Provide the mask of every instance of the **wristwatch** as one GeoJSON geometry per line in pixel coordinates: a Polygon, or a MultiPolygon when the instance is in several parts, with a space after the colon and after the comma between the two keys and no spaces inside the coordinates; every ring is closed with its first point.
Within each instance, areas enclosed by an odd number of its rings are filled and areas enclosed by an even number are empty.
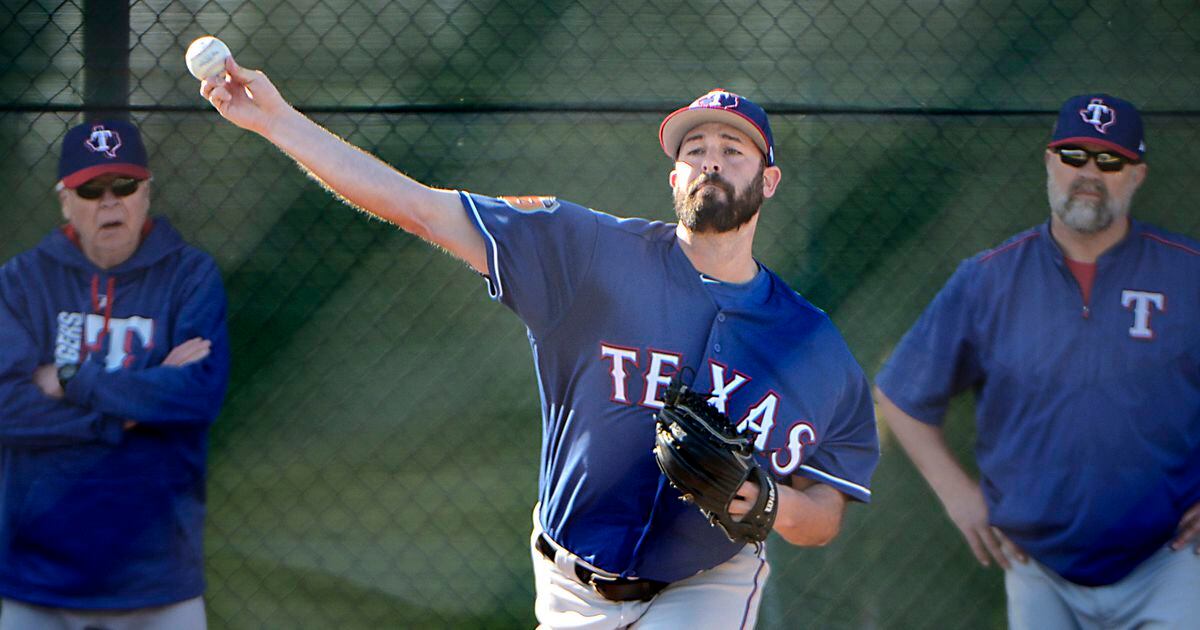
{"type": "Polygon", "coordinates": [[[57,377],[61,387],[65,393],[65,391],[69,382],[77,373],[79,368],[79,364],[65,364],[57,367],[57,377]]]}

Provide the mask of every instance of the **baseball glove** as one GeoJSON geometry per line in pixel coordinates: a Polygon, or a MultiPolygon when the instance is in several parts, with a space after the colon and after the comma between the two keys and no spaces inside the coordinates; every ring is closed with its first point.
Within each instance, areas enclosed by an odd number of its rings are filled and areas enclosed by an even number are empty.
{"type": "Polygon", "coordinates": [[[713,525],[719,526],[731,541],[761,542],[766,539],[774,523],[778,506],[777,487],[773,478],[755,462],[752,436],[738,433],[732,421],[709,403],[705,397],[676,382],[672,382],[666,393],[665,406],[656,416],[656,441],[654,452],[658,466],[674,488],[681,493],[683,500],[695,504],[713,525]],[[737,496],[739,487],[747,480],[755,482],[760,489],[755,505],[739,522],[729,514],[729,504],[737,496]]]}

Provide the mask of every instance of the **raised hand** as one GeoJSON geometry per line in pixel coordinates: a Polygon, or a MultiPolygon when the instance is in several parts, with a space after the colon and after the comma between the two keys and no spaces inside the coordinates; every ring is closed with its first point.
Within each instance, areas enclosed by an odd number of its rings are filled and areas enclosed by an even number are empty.
{"type": "Polygon", "coordinates": [[[263,72],[243,68],[230,56],[225,59],[226,74],[202,81],[200,91],[201,95],[212,104],[223,117],[240,127],[266,136],[272,123],[293,109],[283,98],[263,72]]]}

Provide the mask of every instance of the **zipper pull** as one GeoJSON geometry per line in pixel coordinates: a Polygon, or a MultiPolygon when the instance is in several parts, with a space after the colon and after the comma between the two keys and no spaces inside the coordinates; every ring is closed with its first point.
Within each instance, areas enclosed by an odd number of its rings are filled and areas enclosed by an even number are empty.
{"type": "Polygon", "coordinates": [[[1082,307],[1082,317],[1085,319],[1089,319],[1090,315],[1090,308],[1087,304],[1082,307]]]}

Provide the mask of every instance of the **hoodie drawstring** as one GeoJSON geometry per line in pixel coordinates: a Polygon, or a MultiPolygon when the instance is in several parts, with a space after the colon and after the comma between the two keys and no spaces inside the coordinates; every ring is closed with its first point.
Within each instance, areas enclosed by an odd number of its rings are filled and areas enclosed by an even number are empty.
{"type": "MultiPolygon", "coordinates": [[[[81,363],[86,357],[89,352],[100,350],[103,346],[109,331],[112,311],[115,300],[115,277],[109,276],[107,280],[105,298],[103,328],[99,333],[94,344],[82,343],[81,363]]],[[[91,286],[92,313],[100,312],[99,293],[99,274],[93,274],[91,286]]]]}

